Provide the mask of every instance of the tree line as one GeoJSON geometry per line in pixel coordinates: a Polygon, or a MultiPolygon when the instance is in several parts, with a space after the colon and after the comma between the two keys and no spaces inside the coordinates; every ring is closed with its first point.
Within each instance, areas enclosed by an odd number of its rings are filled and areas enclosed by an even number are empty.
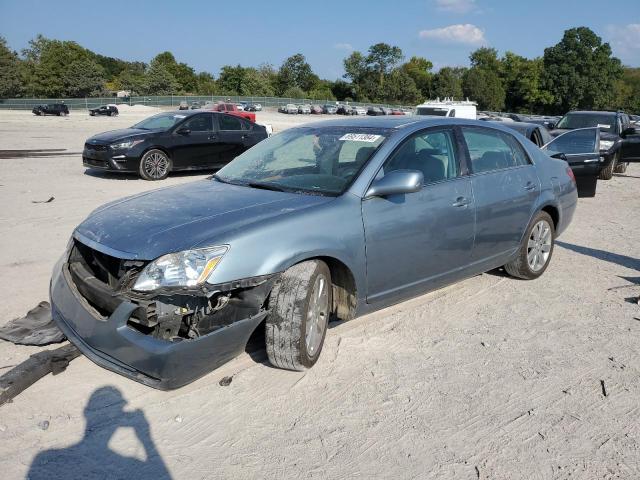
{"type": "Polygon", "coordinates": [[[333,81],[319,78],[301,52],[286,58],[278,68],[266,63],[256,67],[225,65],[216,79],[210,72],[197,72],[186,63],[178,62],[171,52],[161,52],[148,63],[122,60],[97,54],[72,41],[63,41],[36,36],[20,54],[10,49],[5,39],[0,36],[0,98],[21,97],[71,97],[104,96],[119,90],[128,90],[137,95],[219,95],[272,96],[413,105],[428,99],[451,97],[458,99],[468,98],[477,102],[480,110],[560,114],[572,109],[623,109],[629,112],[640,112],[640,68],[625,67],[612,54],[611,47],[586,26],[566,30],[560,42],[544,50],[543,56],[529,59],[509,51],[500,56],[494,48],[482,47],[470,53],[470,67],[444,67],[435,73],[431,60],[416,55],[406,60],[400,47],[382,43],[374,44],[365,52],[354,51],[344,59],[344,78],[333,81]]]}

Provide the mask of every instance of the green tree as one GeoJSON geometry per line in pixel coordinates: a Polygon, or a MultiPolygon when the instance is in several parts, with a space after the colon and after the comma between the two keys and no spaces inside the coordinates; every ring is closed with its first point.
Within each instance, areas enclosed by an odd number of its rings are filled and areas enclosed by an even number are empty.
{"type": "Polygon", "coordinates": [[[278,72],[276,80],[276,93],[284,93],[288,88],[297,87],[306,92],[314,88],[320,79],[313,72],[310,65],[306,61],[305,56],[299,53],[285,59],[278,72]]]}
{"type": "Polygon", "coordinates": [[[104,69],[96,62],[88,58],[81,58],[68,65],[63,75],[62,80],[65,96],[75,97],[96,96],[104,94],[105,90],[104,69]]]}
{"type": "Polygon", "coordinates": [[[201,72],[197,74],[197,82],[196,93],[199,95],[213,95],[217,93],[218,89],[217,84],[212,74],[205,72],[201,72]]]}
{"type": "Polygon", "coordinates": [[[178,63],[174,56],[171,52],[166,51],[159,54],[151,61],[163,66],[175,79],[179,85],[179,90],[187,92],[194,92],[197,86],[197,77],[194,69],[183,63],[178,63]]]}
{"type": "Polygon", "coordinates": [[[545,87],[553,97],[553,103],[549,109],[555,113],[562,114],[572,109],[598,109],[605,108],[613,102],[615,82],[621,77],[623,70],[619,59],[612,56],[610,45],[602,42],[601,38],[587,27],[580,27],[566,30],[561,41],[557,44],[545,49],[543,59],[544,66],[543,81],[545,87]]]}
{"type": "Polygon", "coordinates": [[[505,89],[505,107],[507,111],[520,112],[537,112],[543,110],[552,103],[553,99],[550,93],[542,88],[542,79],[543,63],[542,58],[529,59],[507,51],[501,61],[501,75],[505,89]]]}
{"type": "Polygon", "coordinates": [[[421,95],[413,79],[402,69],[393,69],[389,74],[385,76],[385,81],[381,88],[381,97],[385,102],[394,103],[400,103],[406,105],[413,105],[419,103],[421,95]]]}
{"type": "Polygon", "coordinates": [[[300,87],[294,86],[289,88],[283,92],[282,97],[287,98],[292,98],[299,99],[306,98],[306,93],[300,87]]]}
{"type": "Polygon", "coordinates": [[[154,58],[151,62],[145,76],[145,82],[144,93],[150,95],[170,95],[179,91],[180,85],[175,78],[166,68],[162,63],[157,61],[154,58]]]}
{"type": "Polygon", "coordinates": [[[402,65],[402,69],[413,81],[421,96],[427,99],[431,97],[432,91],[433,74],[431,71],[434,65],[430,61],[422,57],[412,56],[410,60],[402,65]]]}
{"type": "Polygon", "coordinates": [[[22,89],[21,66],[17,53],[9,49],[5,39],[0,36],[0,98],[14,97],[20,94],[22,89]]]}
{"type": "Polygon", "coordinates": [[[476,101],[480,110],[503,110],[505,102],[505,91],[498,73],[487,69],[477,67],[473,67],[466,71],[463,77],[463,91],[465,96],[471,100],[476,101]]]}
{"type": "Polygon", "coordinates": [[[460,99],[463,97],[462,82],[462,78],[466,69],[462,67],[442,67],[434,76],[433,83],[432,96],[440,98],[449,97],[456,99],[460,99]]]}
{"type": "Polygon", "coordinates": [[[403,59],[403,55],[402,51],[399,47],[389,45],[385,43],[380,43],[370,46],[366,60],[367,65],[379,75],[379,84],[383,86],[385,75],[389,74],[403,59]]]}

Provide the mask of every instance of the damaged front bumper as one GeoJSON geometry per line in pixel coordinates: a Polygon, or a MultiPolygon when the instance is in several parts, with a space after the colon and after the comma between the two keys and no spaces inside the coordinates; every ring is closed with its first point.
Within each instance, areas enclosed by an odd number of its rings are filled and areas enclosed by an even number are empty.
{"type": "MultiPolygon", "coordinates": [[[[54,269],[50,289],[52,313],[53,319],[73,344],[98,365],[152,387],[165,390],[177,388],[189,383],[206,374],[235,357],[245,349],[248,339],[267,314],[262,305],[275,276],[262,282],[261,295],[250,295],[254,308],[239,311],[250,314],[241,318],[234,314],[222,325],[217,325],[207,333],[191,338],[184,338],[176,335],[169,338],[159,338],[138,328],[141,305],[134,298],[113,294],[107,300],[114,304],[108,314],[100,313],[87,297],[86,284],[73,277],[66,255],[58,263],[54,269]],[[82,294],[78,287],[84,288],[82,294]]],[[[225,308],[233,308],[233,293],[230,293],[225,308]]],[[[226,284],[227,289],[235,286],[226,284]]],[[[252,289],[242,289],[246,293],[252,289]]]]}

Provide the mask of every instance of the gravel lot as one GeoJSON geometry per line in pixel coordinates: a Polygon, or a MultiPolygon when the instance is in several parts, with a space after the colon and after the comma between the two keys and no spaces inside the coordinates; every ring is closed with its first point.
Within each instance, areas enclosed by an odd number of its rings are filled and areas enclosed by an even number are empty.
{"type": "MultiPolygon", "coordinates": [[[[272,369],[260,355],[242,356],[200,380],[174,392],[155,391],[107,371],[80,356],[62,375],[46,377],[0,410],[0,470],[4,479],[24,478],[32,468],[33,478],[136,478],[229,478],[277,478],[640,479],[640,307],[632,300],[640,294],[640,166],[632,164],[625,174],[599,184],[596,199],[582,199],[572,225],[558,241],[549,270],[536,282],[517,281],[494,271],[330,329],[319,364],[305,374],[272,369]],[[218,384],[223,377],[233,377],[228,387],[218,384]]],[[[5,299],[0,304],[0,324],[20,315],[48,297],[49,275],[74,227],[94,208],[108,201],[160,186],[137,178],[85,172],[79,154],[85,139],[96,132],[127,126],[150,114],[146,111],[132,111],[115,118],[94,118],[76,111],[66,118],[32,116],[27,112],[0,112],[0,149],[67,149],[67,155],[0,159],[0,283],[5,299]],[[31,203],[55,197],[51,203],[31,203]]],[[[39,349],[0,342],[0,375],[39,349]]],[[[258,114],[258,122],[272,123],[276,131],[317,117],[284,115],[266,112],[258,114]]],[[[173,174],[162,186],[194,181],[204,174],[173,174]]]]}

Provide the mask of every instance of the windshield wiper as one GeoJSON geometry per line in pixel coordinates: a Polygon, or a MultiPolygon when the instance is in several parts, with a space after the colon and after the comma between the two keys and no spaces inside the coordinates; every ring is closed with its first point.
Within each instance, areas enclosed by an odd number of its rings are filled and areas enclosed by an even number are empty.
{"type": "Polygon", "coordinates": [[[269,190],[283,192],[287,191],[285,188],[269,183],[253,182],[249,182],[244,185],[246,185],[253,188],[269,190]]]}

